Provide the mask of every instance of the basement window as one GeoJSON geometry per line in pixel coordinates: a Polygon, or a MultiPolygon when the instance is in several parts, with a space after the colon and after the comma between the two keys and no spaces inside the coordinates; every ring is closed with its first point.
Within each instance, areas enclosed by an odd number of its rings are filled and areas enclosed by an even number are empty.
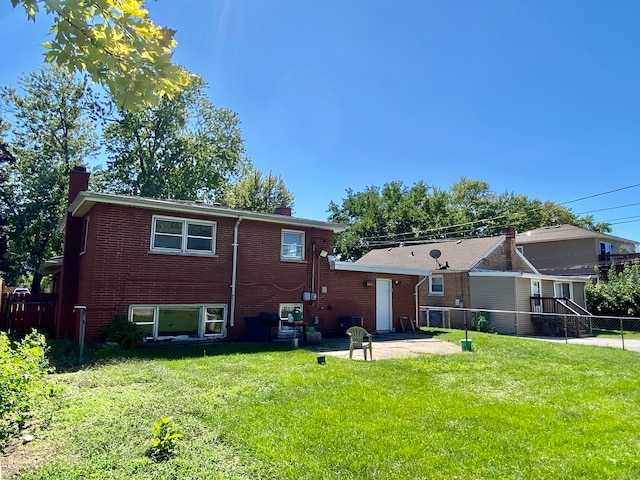
{"type": "Polygon", "coordinates": [[[129,307],[129,320],[139,326],[146,334],[146,338],[155,340],[179,337],[199,338],[208,337],[226,337],[227,305],[221,304],[215,304],[197,305],[189,304],[187,305],[133,305],[129,307]]]}
{"type": "Polygon", "coordinates": [[[151,246],[151,250],[155,252],[215,255],[215,245],[216,223],[204,221],[154,216],[152,225],[151,246]]]}

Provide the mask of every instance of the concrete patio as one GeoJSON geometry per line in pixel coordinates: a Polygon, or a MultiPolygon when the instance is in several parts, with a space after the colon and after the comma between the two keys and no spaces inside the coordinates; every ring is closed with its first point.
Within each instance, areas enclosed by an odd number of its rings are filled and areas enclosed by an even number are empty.
{"type": "MultiPolygon", "coordinates": [[[[373,360],[407,357],[412,357],[427,354],[446,354],[461,353],[461,346],[440,339],[436,336],[416,332],[414,333],[396,333],[374,334],[373,339],[373,360]]],[[[331,338],[323,339],[321,344],[304,346],[305,349],[324,355],[349,359],[349,338],[331,338]]],[[[358,348],[353,353],[353,360],[365,360],[362,350],[358,348]]]]}

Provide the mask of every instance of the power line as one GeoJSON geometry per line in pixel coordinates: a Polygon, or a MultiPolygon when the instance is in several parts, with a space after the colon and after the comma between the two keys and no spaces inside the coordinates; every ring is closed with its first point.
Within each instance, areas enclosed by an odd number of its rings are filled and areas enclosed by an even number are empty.
{"type": "Polygon", "coordinates": [[[617,206],[605,208],[594,210],[587,211],[579,213],[576,213],[576,215],[582,215],[604,211],[617,209],[619,208],[623,208],[640,205],[640,202],[636,203],[635,203],[617,206]]]}
{"type": "MultiPolygon", "coordinates": [[[[438,232],[435,234],[446,235],[446,230],[482,223],[486,223],[497,220],[509,218],[514,219],[518,214],[526,215],[544,209],[544,201],[541,206],[532,208],[522,211],[485,218],[457,224],[398,233],[394,233],[363,237],[360,240],[369,241],[377,244],[377,239],[386,239],[379,243],[397,243],[403,241],[401,237],[408,236],[412,236],[412,241],[418,240],[420,236],[428,234],[432,232],[438,232]]],[[[560,203],[555,203],[558,205],[564,205],[617,192],[628,189],[639,187],[640,183],[616,189],[560,203]]],[[[640,202],[617,207],[613,207],[574,214],[579,216],[584,214],[633,206],[640,205],[640,202]]],[[[456,234],[472,232],[471,230],[453,232],[456,234]]],[[[491,226],[491,228],[497,228],[500,226],[491,226]]],[[[514,224],[521,223],[515,220],[514,224]]]]}
{"type": "Polygon", "coordinates": [[[640,184],[634,184],[636,185],[632,185],[600,193],[584,197],[569,201],[565,202],[559,203],[559,205],[565,205],[570,203],[574,203],[580,201],[597,197],[617,192],[624,190],[633,188],[640,187],[640,184]]]}

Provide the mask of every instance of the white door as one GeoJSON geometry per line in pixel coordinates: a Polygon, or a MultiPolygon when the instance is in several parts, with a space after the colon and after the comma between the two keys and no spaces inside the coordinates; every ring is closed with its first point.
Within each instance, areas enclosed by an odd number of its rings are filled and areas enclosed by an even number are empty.
{"type": "Polygon", "coordinates": [[[385,279],[376,279],[376,331],[390,331],[392,324],[392,299],[391,280],[385,279]]]}
{"type": "MultiPolygon", "coordinates": [[[[541,280],[531,279],[531,297],[541,297],[541,280]]],[[[542,300],[533,299],[533,311],[540,313],[543,311],[542,300]]]]}

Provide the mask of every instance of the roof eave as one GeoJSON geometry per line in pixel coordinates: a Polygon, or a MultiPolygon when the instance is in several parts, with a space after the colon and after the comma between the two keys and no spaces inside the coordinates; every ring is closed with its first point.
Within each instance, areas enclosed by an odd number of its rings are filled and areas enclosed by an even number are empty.
{"type": "Polygon", "coordinates": [[[421,276],[427,276],[432,273],[430,270],[410,267],[368,264],[333,260],[329,260],[331,270],[344,271],[352,271],[368,273],[399,274],[421,276]]]}
{"type": "Polygon", "coordinates": [[[184,214],[195,214],[216,217],[238,218],[294,226],[323,229],[338,233],[347,229],[346,225],[299,218],[283,215],[271,214],[233,209],[209,205],[187,204],[178,204],[164,200],[139,197],[115,195],[84,191],[79,194],[69,207],[69,211],[75,217],[84,217],[96,203],[100,203],[130,207],[160,210],[184,214]]]}

